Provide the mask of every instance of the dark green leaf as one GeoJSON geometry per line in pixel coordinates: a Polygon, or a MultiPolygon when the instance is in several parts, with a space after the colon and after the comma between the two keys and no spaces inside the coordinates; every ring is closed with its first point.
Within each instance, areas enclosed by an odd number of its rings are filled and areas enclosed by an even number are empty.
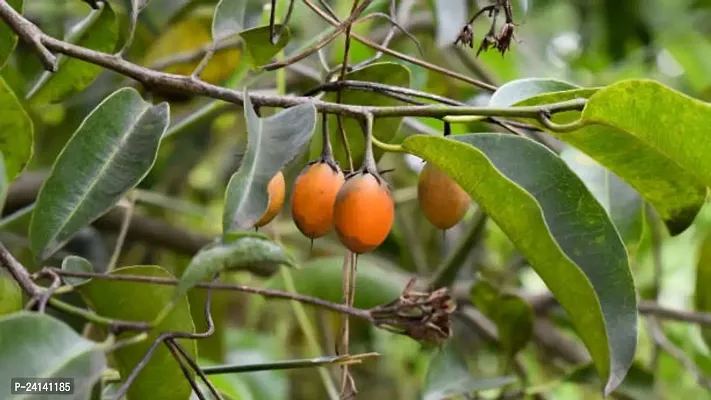
{"type": "Polygon", "coordinates": [[[2,77],[0,77],[0,110],[2,110],[2,118],[0,118],[0,150],[3,155],[5,172],[8,180],[11,180],[18,176],[24,169],[32,156],[33,150],[33,125],[31,120],[13,92],[2,77]]]}
{"type": "Polygon", "coordinates": [[[5,160],[2,151],[0,151],[0,215],[2,215],[2,211],[4,207],[7,195],[9,183],[8,181],[6,168],[5,164],[5,160]]]}
{"type": "Polygon", "coordinates": [[[470,299],[473,305],[485,315],[491,317],[496,306],[496,302],[500,294],[497,288],[492,285],[488,280],[478,279],[474,285],[473,284],[470,290],[470,299]]]}
{"type": "Polygon", "coordinates": [[[574,173],[553,153],[541,145],[521,137],[499,134],[472,134],[459,136],[455,140],[423,135],[410,136],[402,143],[406,150],[436,165],[458,182],[509,237],[537,272],[565,310],[592,356],[599,373],[606,383],[605,392],[611,392],[622,380],[635,354],[637,323],[636,294],[628,263],[628,256],[620,237],[604,210],[574,173]]]}
{"type": "MultiPolygon", "coordinates": [[[[174,288],[167,286],[153,285],[137,282],[93,279],[78,287],[79,292],[91,308],[99,314],[110,318],[134,321],[153,321],[159,314],[174,298],[174,288]]],[[[155,352],[151,359],[128,390],[127,397],[133,399],[169,399],[188,398],[191,392],[190,386],[183,375],[179,366],[165,346],[161,344],[155,352]]],[[[154,329],[150,331],[148,339],[139,343],[117,349],[113,354],[117,368],[123,379],[128,376],[148,350],[157,336],[164,332],[175,331],[193,333],[195,330],[186,296],[181,296],[168,313],[154,329]]],[[[137,275],[149,277],[175,279],[172,275],[159,266],[134,266],[116,269],[110,273],[114,275],[137,275]]],[[[194,360],[197,355],[195,342],[182,339],[178,341],[183,345],[194,360]]],[[[132,336],[136,333],[125,333],[119,336],[120,339],[132,336]]]]}
{"type": "MultiPolygon", "coordinates": [[[[711,232],[709,232],[700,247],[696,270],[696,276],[694,302],[696,310],[704,312],[711,312],[711,291],[708,289],[711,284],[711,232]]],[[[711,347],[711,328],[705,328],[701,330],[702,336],[707,345],[711,347]]]]}
{"type": "Polygon", "coordinates": [[[516,378],[512,376],[490,377],[474,377],[469,371],[461,352],[453,341],[449,341],[434,355],[429,364],[423,390],[423,400],[439,400],[464,395],[470,395],[475,392],[499,388],[515,382],[516,378]]]}
{"type": "Polygon", "coordinates": [[[175,295],[182,295],[198,283],[211,280],[218,273],[249,268],[254,268],[255,264],[260,266],[265,275],[270,275],[277,271],[279,265],[294,266],[293,262],[281,246],[270,240],[252,237],[244,237],[230,243],[218,245],[202,250],[194,256],[181,278],[175,295]]]}
{"type": "MultiPolygon", "coordinates": [[[[365,309],[390,302],[398,297],[406,285],[408,280],[406,276],[386,270],[375,262],[362,255],[358,260],[356,284],[356,294],[353,306],[365,309]]],[[[291,274],[294,281],[295,288],[298,293],[315,297],[334,302],[342,302],[342,279],[343,257],[329,257],[325,258],[317,258],[304,263],[301,268],[292,270],[291,274]]],[[[267,287],[284,290],[285,287],[281,276],[276,276],[268,282],[267,287]]]]}
{"type": "MultiPolygon", "coordinates": [[[[94,272],[93,266],[89,261],[82,257],[73,255],[65,257],[62,262],[61,269],[65,271],[72,272],[94,272]]],[[[88,278],[74,277],[67,277],[69,276],[63,278],[66,283],[73,286],[77,286],[89,280],[88,278]]]]}
{"type": "MultiPolygon", "coordinates": [[[[625,400],[660,400],[659,396],[655,391],[655,379],[653,374],[648,370],[635,362],[631,367],[626,378],[618,388],[614,392],[615,397],[625,400]]],[[[567,382],[581,384],[600,385],[599,377],[595,373],[595,369],[592,363],[578,368],[571,373],[565,380],[567,382]]]]}
{"type": "MultiPolygon", "coordinates": [[[[104,68],[78,59],[60,55],[58,63],[58,71],[53,73],[45,72],[26,96],[34,104],[41,104],[58,102],[85,89],[93,82],[104,68]]],[[[74,27],[64,40],[77,45],[97,51],[110,53],[115,49],[118,39],[118,22],[114,12],[107,2],[102,2],[100,10],[93,10],[87,18],[74,27]]]]}
{"type": "Polygon", "coordinates": [[[274,28],[278,31],[284,30],[275,45],[271,43],[269,26],[261,26],[245,30],[239,33],[244,42],[245,53],[248,63],[252,68],[257,69],[262,66],[270,63],[277,54],[286,47],[290,39],[291,34],[289,28],[282,25],[276,24],[274,28]]]}
{"type": "Polygon", "coordinates": [[[0,269],[0,316],[13,313],[22,310],[23,304],[22,290],[12,276],[4,269],[0,269]]]}
{"type": "Polygon", "coordinates": [[[499,340],[505,355],[510,359],[526,346],[532,337],[534,318],[533,310],[530,304],[520,297],[513,294],[503,294],[498,298],[493,316],[493,319],[496,324],[498,332],[499,340]]]}
{"type": "Polygon", "coordinates": [[[556,114],[553,119],[557,123],[570,122],[581,117],[587,125],[581,129],[561,134],[551,133],[582,151],[620,177],[641,194],[657,211],[664,220],[671,234],[681,233],[691,224],[706,199],[707,189],[711,184],[711,158],[709,154],[711,143],[704,140],[707,136],[706,127],[711,119],[711,105],[695,100],[655,82],[643,80],[631,80],[617,83],[599,90],[582,90],[562,92],[538,96],[516,105],[544,104],[583,97],[590,97],[583,113],[571,112],[556,114]]]}
{"type": "Polygon", "coordinates": [[[267,189],[268,183],[287,163],[293,159],[308,141],[314,130],[316,118],[316,108],[309,103],[289,108],[267,118],[262,119],[257,116],[247,92],[245,91],[244,113],[247,122],[248,144],[241,166],[231,178],[227,187],[223,220],[223,232],[251,228],[261,217],[267,209],[269,199],[267,189]]]}
{"type": "MultiPolygon", "coordinates": [[[[345,79],[352,80],[374,82],[403,87],[410,87],[410,71],[402,64],[383,61],[346,74],[345,79]]],[[[358,168],[362,164],[365,147],[364,132],[359,122],[351,118],[343,118],[343,123],[351,153],[353,158],[354,168],[358,168]]],[[[356,90],[342,90],[342,104],[381,106],[391,106],[402,105],[398,100],[368,91],[356,90]]],[[[395,138],[403,118],[379,118],[374,121],[373,128],[373,133],[377,139],[386,142],[390,142],[395,138]]],[[[329,132],[335,158],[345,170],[349,167],[340,131],[335,116],[329,116],[329,132]]],[[[322,135],[314,135],[311,146],[310,153],[311,159],[317,158],[321,151],[322,143],[322,135]]],[[[327,101],[337,101],[336,93],[330,93],[323,98],[327,101]]],[[[382,152],[376,148],[375,153],[377,159],[381,156],[382,152]]]]}
{"type": "Polygon", "coordinates": [[[511,106],[519,102],[533,97],[539,95],[547,93],[580,89],[578,86],[562,81],[554,79],[540,78],[526,78],[509,82],[499,87],[489,101],[489,106],[496,107],[506,107],[511,106]]]}
{"type": "Polygon", "coordinates": [[[0,393],[10,394],[10,377],[74,378],[74,398],[81,398],[90,392],[93,384],[99,379],[106,366],[106,360],[102,349],[99,344],[84,338],[63,322],[50,316],[36,313],[31,313],[23,311],[0,318],[0,389],[0,393]]]}
{"type": "Polygon", "coordinates": [[[123,33],[126,41],[123,45],[123,51],[127,45],[129,45],[128,38],[133,36],[135,33],[137,25],[139,13],[148,3],[151,0],[113,0],[113,2],[120,3],[121,7],[124,9],[128,16],[129,20],[127,25],[123,33]]]}
{"type": "Polygon", "coordinates": [[[153,106],[144,100],[134,88],[122,88],[110,95],[88,115],[68,142],[56,160],[51,172],[40,190],[32,217],[29,236],[32,250],[36,257],[43,259],[53,252],[74,234],[116,204],[125,193],[139,183],[151,168],[155,160],[161,136],[167,128],[169,121],[169,108],[167,102],[153,106]]]}
{"type": "Polygon", "coordinates": [[[434,0],[434,6],[436,22],[436,43],[438,47],[446,47],[453,44],[457,38],[461,29],[465,26],[469,18],[468,13],[469,9],[467,0],[434,0]]]}
{"type": "MultiPolygon", "coordinates": [[[[212,27],[212,36],[214,43],[241,32],[244,30],[244,23],[247,0],[220,0],[215,9],[212,27]]],[[[269,58],[273,56],[272,54],[269,58]]]]}
{"type": "Polygon", "coordinates": [[[644,221],[644,201],[638,192],[614,174],[583,153],[571,148],[567,148],[561,153],[561,157],[586,185],[590,191],[606,210],[626,244],[629,251],[635,247],[641,239],[644,221]]]}
{"type": "MultiPolygon", "coordinates": [[[[7,23],[3,22],[0,26],[0,70],[4,67],[10,56],[17,44],[17,36],[7,23]]],[[[24,8],[24,0],[5,0],[8,4],[21,14],[24,8]]]]}

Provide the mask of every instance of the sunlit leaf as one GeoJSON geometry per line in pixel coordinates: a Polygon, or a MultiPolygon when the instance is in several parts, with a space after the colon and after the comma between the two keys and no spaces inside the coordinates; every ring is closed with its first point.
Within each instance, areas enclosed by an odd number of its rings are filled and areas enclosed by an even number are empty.
{"type": "Polygon", "coordinates": [[[223,272],[249,268],[254,269],[256,264],[264,271],[263,275],[269,275],[277,271],[279,265],[293,266],[293,262],[280,245],[270,240],[252,237],[244,237],[230,243],[220,244],[204,249],[194,256],[181,278],[175,294],[180,296],[200,282],[212,280],[216,274],[223,272]]]}
{"type": "Polygon", "coordinates": [[[264,65],[269,64],[274,56],[287,46],[291,36],[289,28],[282,25],[276,24],[275,28],[278,32],[283,29],[282,33],[279,37],[276,44],[271,44],[270,31],[269,26],[261,26],[245,30],[239,33],[244,42],[245,54],[247,57],[247,61],[252,68],[257,68],[264,65]]]}
{"type": "MultiPolygon", "coordinates": [[[[79,292],[90,307],[100,315],[110,318],[133,321],[153,321],[159,314],[174,298],[174,288],[170,287],[137,282],[94,279],[78,287],[79,292]]],[[[127,398],[138,399],[166,399],[188,398],[191,392],[191,388],[176,361],[165,346],[161,345],[157,349],[151,359],[141,371],[127,393],[127,398]]],[[[112,354],[121,377],[125,379],[148,351],[154,341],[161,333],[175,331],[193,333],[195,329],[186,297],[181,295],[168,314],[150,332],[147,340],[117,349],[112,354]]],[[[110,273],[114,275],[136,275],[148,277],[175,279],[172,275],[159,266],[133,266],[116,269],[110,273]]],[[[180,342],[194,360],[197,356],[196,343],[182,338],[180,342]]],[[[126,332],[120,335],[120,339],[133,336],[137,333],[126,332]]]]}
{"type": "MultiPolygon", "coordinates": [[[[72,57],[58,56],[58,69],[55,73],[45,72],[26,96],[34,104],[41,104],[58,102],[85,89],[96,79],[104,68],[72,57]]],[[[114,12],[108,2],[102,2],[100,9],[92,11],[87,18],[74,27],[64,40],[92,50],[110,53],[115,49],[118,39],[118,22],[114,12]]]]}
{"type": "Polygon", "coordinates": [[[506,234],[523,254],[563,307],[592,356],[599,373],[605,383],[605,392],[611,392],[621,382],[634,357],[636,345],[637,316],[636,295],[624,245],[605,211],[575,174],[555,154],[536,142],[512,135],[494,134],[457,135],[456,140],[424,135],[409,136],[402,144],[406,150],[436,165],[459,183],[506,234]]]}
{"type": "Polygon", "coordinates": [[[454,342],[450,341],[435,353],[429,364],[423,390],[423,400],[438,400],[452,398],[462,395],[470,395],[476,392],[499,388],[515,382],[516,378],[512,376],[490,377],[482,377],[474,376],[470,373],[462,354],[461,350],[457,349],[454,342]]]}
{"type": "Polygon", "coordinates": [[[106,360],[102,349],[99,344],[84,338],[63,322],[45,314],[31,313],[22,311],[0,318],[0,377],[0,393],[11,394],[10,377],[73,378],[74,398],[81,398],[89,393],[93,384],[99,379],[106,366],[106,360]]]}
{"type": "MultiPolygon", "coordinates": [[[[346,74],[345,79],[350,80],[374,82],[403,87],[410,87],[410,71],[401,64],[390,62],[382,62],[373,64],[358,70],[346,74]]],[[[364,132],[359,122],[351,118],[343,118],[343,123],[351,153],[353,158],[354,168],[358,168],[362,164],[365,147],[364,132]]],[[[391,106],[403,104],[395,99],[368,91],[358,90],[342,90],[342,104],[377,106],[391,106]]],[[[349,167],[341,134],[335,116],[329,116],[329,131],[335,159],[344,170],[349,167]]],[[[374,121],[373,128],[373,133],[380,141],[389,142],[395,138],[403,118],[379,118],[374,121]]],[[[310,157],[315,160],[321,152],[322,135],[314,135],[310,149],[310,157]]],[[[330,93],[325,96],[325,101],[336,101],[336,93],[330,93]]],[[[376,148],[375,153],[377,159],[383,153],[376,148]]]]}
{"type": "Polygon", "coordinates": [[[270,180],[290,161],[294,158],[311,137],[316,123],[316,108],[309,103],[289,108],[267,118],[261,118],[257,116],[247,92],[244,91],[244,112],[247,123],[248,144],[240,168],[230,179],[226,192],[223,220],[223,232],[228,232],[252,227],[266,211],[269,201],[267,187],[270,180]]]}
{"type": "Polygon", "coordinates": [[[578,86],[562,81],[554,79],[542,78],[526,78],[508,82],[497,89],[489,100],[489,106],[496,107],[507,107],[535,96],[547,93],[571,90],[580,89],[578,86]]]}
{"type": "Polygon", "coordinates": [[[169,108],[166,102],[154,106],[143,100],[138,92],[131,88],[122,88],[110,95],[87,116],[57,158],[49,175],[40,190],[32,217],[29,235],[32,250],[36,257],[43,259],[53,252],[80,229],[93,221],[118,202],[123,195],[139,183],[154,164],[161,136],[169,124],[169,108]]]}
{"type": "MultiPolygon", "coordinates": [[[[7,23],[2,23],[0,26],[0,70],[4,67],[17,44],[17,36],[7,23]]],[[[24,0],[6,0],[7,4],[20,13],[22,13],[24,8],[24,0]]]]}
{"type": "Polygon", "coordinates": [[[711,105],[693,99],[653,81],[631,80],[617,83],[599,90],[577,90],[540,95],[516,105],[544,104],[583,97],[590,97],[583,113],[573,111],[554,115],[553,120],[558,123],[570,122],[581,117],[586,124],[582,129],[565,133],[551,133],[582,151],[610,170],[640,193],[656,210],[664,220],[671,234],[678,234],[684,231],[692,222],[706,199],[707,186],[711,186],[711,142],[707,141],[706,127],[711,121],[711,105]]]}
{"type": "MultiPolygon", "coordinates": [[[[711,233],[709,233],[701,244],[696,268],[695,293],[694,301],[696,310],[704,312],[711,312],[711,292],[708,287],[711,283],[711,233]]],[[[711,348],[711,328],[704,328],[702,331],[702,336],[707,345],[711,348]]]]}
{"type": "Polygon", "coordinates": [[[2,118],[0,118],[0,151],[3,157],[6,179],[12,180],[22,172],[32,157],[33,151],[33,123],[11,89],[7,84],[4,79],[0,77],[0,110],[2,110],[2,118]]]}

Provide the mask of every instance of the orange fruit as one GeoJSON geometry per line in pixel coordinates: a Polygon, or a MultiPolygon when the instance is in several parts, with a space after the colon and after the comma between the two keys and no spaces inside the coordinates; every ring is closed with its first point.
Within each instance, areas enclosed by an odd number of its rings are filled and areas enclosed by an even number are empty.
{"type": "Polygon", "coordinates": [[[430,163],[426,163],[420,174],[418,184],[418,199],[419,205],[426,218],[436,227],[443,230],[451,228],[461,220],[466,212],[471,201],[469,196],[456,182],[434,165],[430,163]]]}
{"type": "Polygon", "coordinates": [[[370,252],[384,242],[392,227],[394,219],[394,203],[387,187],[376,175],[367,171],[360,171],[349,177],[339,192],[334,205],[334,222],[335,228],[341,242],[352,252],[358,254],[370,252]]]}
{"type": "Polygon", "coordinates": [[[269,195],[269,203],[267,209],[262,217],[256,222],[255,227],[261,227],[267,224],[279,214],[283,205],[285,197],[285,179],[283,174],[280,170],[270,181],[267,188],[269,195]]]}
{"type": "Polygon", "coordinates": [[[331,230],[334,224],[333,219],[334,203],[339,192],[345,181],[344,175],[337,166],[324,161],[317,161],[307,166],[296,179],[292,195],[291,210],[293,219],[300,232],[312,239],[323,236],[331,230]]]}

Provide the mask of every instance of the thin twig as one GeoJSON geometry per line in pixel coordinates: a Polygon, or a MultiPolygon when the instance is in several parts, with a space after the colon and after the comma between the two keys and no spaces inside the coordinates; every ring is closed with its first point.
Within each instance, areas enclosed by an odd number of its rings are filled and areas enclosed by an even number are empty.
{"type": "MultiPolygon", "coordinates": [[[[169,339],[165,340],[165,344],[167,348],[170,352],[173,357],[177,362],[184,376],[189,383],[197,397],[201,400],[207,400],[206,398],[200,389],[196,381],[192,375],[187,365],[185,365],[185,361],[177,351],[176,348],[176,342],[169,339]]],[[[217,395],[216,399],[221,399],[221,396],[217,395]]]]}
{"type": "Polygon", "coordinates": [[[11,28],[18,36],[23,41],[34,50],[46,71],[56,72],[58,66],[56,57],[43,45],[41,40],[44,35],[35,25],[28,21],[5,1],[0,1],[0,16],[11,28]]]}
{"type": "Polygon", "coordinates": [[[127,197],[128,204],[123,209],[123,217],[116,241],[113,252],[106,270],[107,273],[113,270],[117,265],[130,224],[135,207],[136,197],[138,196],[134,193],[130,193],[127,197]]]}
{"type": "Polygon", "coordinates": [[[323,357],[312,359],[301,359],[281,361],[259,364],[246,364],[224,365],[202,367],[201,370],[207,375],[231,373],[240,373],[271,370],[280,370],[304,368],[312,368],[317,366],[349,364],[359,364],[363,359],[371,357],[379,357],[378,353],[371,352],[363,354],[323,357]]]}
{"type": "Polygon", "coordinates": [[[408,88],[367,81],[341,80],[322,84],[305,92],[303,95],[308,97],[324,91],[337,91],[345,88],[352,89],[370,90],[376,92],[390,92],[436,101],[445,104],[456,106],[466,106],[466,103],[451,99],[441,96],[408,88]]]}

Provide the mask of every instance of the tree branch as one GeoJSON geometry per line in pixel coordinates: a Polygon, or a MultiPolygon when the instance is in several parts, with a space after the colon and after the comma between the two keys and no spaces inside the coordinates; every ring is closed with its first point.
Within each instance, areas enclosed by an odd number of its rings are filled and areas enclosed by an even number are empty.
{"type": "Polygon", "coordinates": [[[15,10],[5,1],[0,1],[0,16],[18,36],[22,40],[33,49],[39,58],[44,68],[51,72],[56,72],[58,67],[57,62],[57,58],[43,45],[41,40],[44,35],[36,26],[27,20],[15,10]]]}

